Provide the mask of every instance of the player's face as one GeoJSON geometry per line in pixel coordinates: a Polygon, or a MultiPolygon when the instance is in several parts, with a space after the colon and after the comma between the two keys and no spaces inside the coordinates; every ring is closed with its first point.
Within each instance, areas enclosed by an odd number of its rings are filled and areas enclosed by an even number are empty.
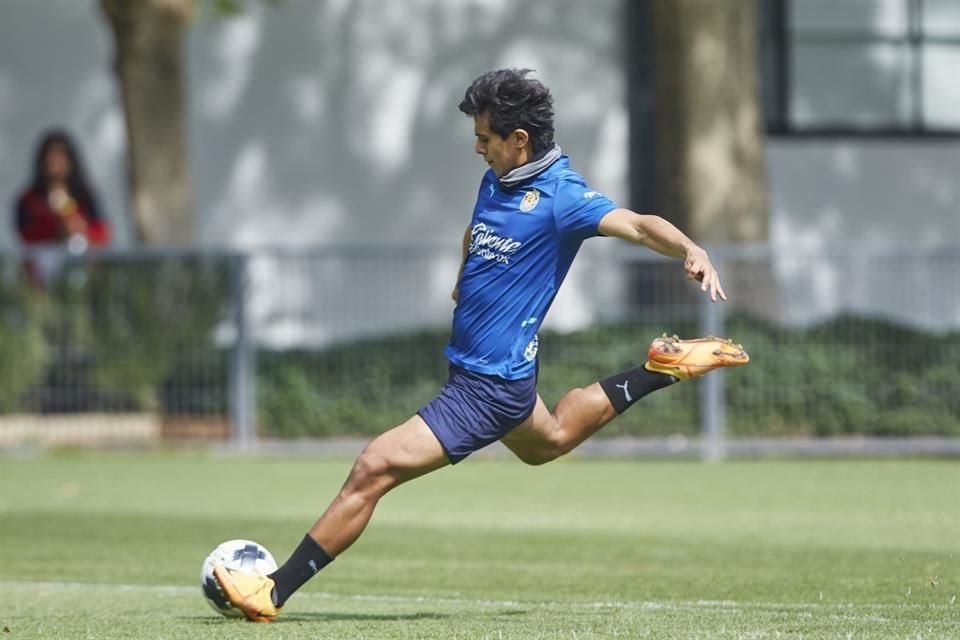
{"type": "Polygon", "coordinates": [[[527,133],[523,130],[516,130],[504,138],[491,131],[487,114],[481,114],[474,117],[475,125],[475,151],[482,156],[498,178],[525,162],[524,149],[528,140],[527,133]]]}

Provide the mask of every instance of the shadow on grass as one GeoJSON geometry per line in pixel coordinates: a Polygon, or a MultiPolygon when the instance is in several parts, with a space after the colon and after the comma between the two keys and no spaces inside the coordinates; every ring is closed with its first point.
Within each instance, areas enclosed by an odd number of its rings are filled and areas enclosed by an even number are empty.
{"type": "MultiPolygon", "coordinates": [[[[421,612],[409,614],[363,614],[307,612],[281,616],[276,622],[335,621],[404,621],[427,620],[441,620],[455,617],[455,614],[444,614],[433,612],[421,612]]],[[[485,617],[499,617],[525,615],[530,612],[524,610],[511,609],[481,614],[485,617]]]]}
{"type": "Polygon", "coordinates": [[[308,612],[285,615],[278,618],[275,623],[279,624],[295,622],[320,621],[401,621],[432,620],[439,620],[452,617],[448,614],[442,614],[431,612],[423,612],[408,614],[363,614],[308,612]]]}
{"type": "MultiPolygon", "coordinates": [[[[361,614],[309,612],[285,614],[277,618],[273,624],[279,624],[299,622],[336,621],[380,621],[384,622],[393,621],[440,620],[452,617],[451,614],[444,614],[432,612],[421,612],[409,614],[361,614]]],[[[180,616],[180,620],[210,625],[231,624],[239,624],[246,621],[232,618],[220,618],[204,616],[180,616]]],[[[526,615],[529,611],[510,609],[489,614],[494,617],[526,615]]]]}

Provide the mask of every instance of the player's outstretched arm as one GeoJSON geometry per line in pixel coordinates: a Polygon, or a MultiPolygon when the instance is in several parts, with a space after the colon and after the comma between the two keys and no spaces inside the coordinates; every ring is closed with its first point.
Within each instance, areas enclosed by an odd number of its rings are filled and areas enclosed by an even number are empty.
{"type": "Polygon", "coordinates": [[[720,282],[719,277],[705,250],[696,244],[673,224],[659,216],[650,214],[639,214],[628,209],[618,208],[605,215],[600,222],[598,230],[603,235],[621,238],[630,242],[643,245],[666,256],[684,259],[684,269],[688,278],[701,281],[701,290],[709,293],[711,300],[727,299],[720,282]]]}

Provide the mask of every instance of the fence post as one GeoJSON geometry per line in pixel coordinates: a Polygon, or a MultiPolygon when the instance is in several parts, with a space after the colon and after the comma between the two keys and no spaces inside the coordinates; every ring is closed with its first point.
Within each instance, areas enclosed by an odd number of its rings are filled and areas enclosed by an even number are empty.
{"type": "MultiPolygon", "coordinates": [[[[724,369],[718,369],[705,376],[701,380],[700,392],[701,456],[705,462],[718,462],[726,458],[725,424],[724,369]]],[[[720,302],[713,303],[707,295],[701,295],[700,314],[701,334],[723,337],[725,333],[725,317],[724,304],[720,302]]],[[[718,272],[723,273],[722,262],[718,256],[710,255],[718,272]]]]}
{"type": "Polygon", "coordinates": [[[234,447],[243,450],[252,449],[256,443],[255,412],[256,386],[255,367],[255,349],[250,332],[248,309],[250,293],[249,256],[244,253],[237,253],[231,259],[231,284],[234,306],[234,324],[235,334],[230,366],[230,412],[231,442],[234,447]]]}

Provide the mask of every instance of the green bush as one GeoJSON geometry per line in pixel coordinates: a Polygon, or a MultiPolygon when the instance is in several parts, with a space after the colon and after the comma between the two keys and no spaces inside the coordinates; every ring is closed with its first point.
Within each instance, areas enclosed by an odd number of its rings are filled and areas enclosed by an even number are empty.
{"type": "Polygon", "coordinates": [[[229,309],[230,291],[227,265],[222,259],[194,257],[124,261],[97,260],[70,261],[41,287],[28,284],[21,276],[18,261],[9,257],[0,262],[0,392],[0,412],[63,412],[128,410],[161,411],[187,406],[188,411],[225,413],[226,372],[223,355],[213,347],[213,329],[229,309]],[[197,382],[211,377],[198,374],[198,369],[210,370],[217,379],[208,390],[216,400],[198,399],[197,382]]]}
{"type": "Polygon", "coordinates": [[[48,358],[48,349],[44,334],[44,318],[49,309],[42,298],[19,283],[18,273],[15,268],[12,273],[4,274],[0,279],[0,412],[7,413],[19,411],[24,394],[41,380],[45,372],[48,358]]]}
{"type": "Polygon", "coordinates": [[[230,298],[229,273],[225,262],[214,258],[179,257],[126,263],[117,268],[91,268],[85,292],[88,299],[91,318],[90,342],[96,384],[101,388],[121,390],[134,401],[136,408],[143,410],[157,410],[161,408],[162,387],[195,351],[210,351],[213,328],[225,315],[230,298]]]}
{"type": "Polygon", "coordinates": [[[735,435],[769,434],[804,435],[960,435],[960,383],[960,352],[957,334],[934,334],[903,327],[886,321],[852,316],[843,316],[805,330],[782,329],[741,318],[730,323],[728,331],[747,346],[752,358],[751,365],[727,375],[728,424],[735,435]]]}
{"type": "MultiPolygon", "coordinates": [[[[805,329],[782,328],[741,316],[728,321],[727,332],[751,353],[751,364],[731,371],[725,376],[728,432],[733,436],[830,436],[853,435],[900,436],[931,435],[960,436],[960,334],[929,334],[880,320],[847,316],[805,329]]],[[[447,376],[442,349],[449,335],[446,329],[408,335],[357,341],[318,351],[292,351],[261,354],[259,372],[259,421],[263,434],[286,437],[374,434],[407,418],[435,395],[447,376]]],[[[550,407],[571,387],[583,386],[644,361],[647,343],[663,330],[652,325],[622,324],[595,327],[563,335],[547,331],[541,333],[539,392],[550,407]]],[[[600,435],[660,436],[679,433],[695,436],[699,429],[699,382],[677,385],[650,396],[605,428],[600,435]]],[[[698,332],[693,325],[671,326],[671,331],[688,337],[698,332]]]]}
{"type": "MultiPolygon", "coordinates": [[[[212,332],[230,310],[229,268],[225,261],[207,257],[167,260],[73,265],[45,290],[30,289],[18,280],[14,262],[0,263],[0,408],[0,412],[60,410],[149,410],[167,414],[226,415],[229,349],[216,348],[212,332]],[[60,385],[73,389],[74,405],[53,408],[43,405],[45,389],[60,385]]],[[[726,331],[749,350],[753,362],[726,375],[727,426],[731,436],[960,435],[960,333],[929,333],[877,319],[845,316],[804,329],[781,327],[746,317],[730,318],[726,331]]],[[[404,335],[361,339],[320,350],[259,351],[257,361],[257,418],[262,434],[281,437],[372,435],[401,422],[433,398],[447,377],[447,364],[442,352],[448,338],[447,327],[404,335]]],[[[644,318],[635,323],[598,326],[571,333],[541,332],[539,393],[551,407],[566,391],[642,363],[649,340],[666,329],[687,337],[698,333],[696,325],[680,323],[666,328],[644,318]]],[[[602,435],[658,436],[699,432],[699,382],[676,385],[650,396],[604,429],[602,435]]]]}
{"type": "Polygon", "coordinates": [[[375,434],[406,419],[434,397],[446,377],[446,363],[441,354],[447,333],[421,332],[411,335],[376,339],[336,346],[319,352],[300,351],[266,352],[258,355],[258,421],[264,434],[287,437],[359,434],[375,434]]]}

